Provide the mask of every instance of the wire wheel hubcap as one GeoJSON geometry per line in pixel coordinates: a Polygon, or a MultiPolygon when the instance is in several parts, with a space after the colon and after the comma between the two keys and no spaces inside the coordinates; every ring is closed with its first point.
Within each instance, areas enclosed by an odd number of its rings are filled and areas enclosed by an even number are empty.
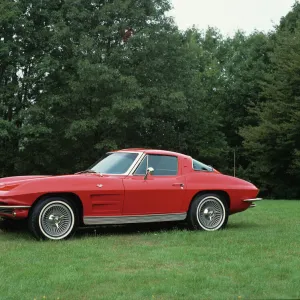
{"type": "Polygon", "coordinates": [[[43,208],[40,214],[39,221],[41,231],[49,238],[54,239],[61,239],[67,236],[72,230],[74,226],[74,215],[71,207],[67,204],[61,201],[56,201],[50,203],[43,208]]]}
{"type": "Polygon", "coordinates": [[[223,204],[221,200],[215,197],[209,197],[205,198],[199,203],[197,211],[197,218],[200,225],[202,227],[206,230],[210,230],[210,231],[219,229],[222,225],[224,223],[225,217],[225,209],[223,204]]]}

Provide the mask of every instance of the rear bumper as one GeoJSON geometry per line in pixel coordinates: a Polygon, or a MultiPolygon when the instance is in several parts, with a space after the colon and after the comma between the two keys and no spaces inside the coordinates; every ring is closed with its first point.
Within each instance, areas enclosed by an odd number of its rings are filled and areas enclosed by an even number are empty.
{"type": "Polygon", "coordinates": [[[250,206],[248,207],[252,208],[256,207],[256,204],[252,202],[261,201],[264,199],[260,198],[254,198],[252,199],[247,199],[243,200],[243,202],[250,203],[250,206]]]}
{"type": "Polygon", "coordinates": [[[250,203],[257,201],[261,201],[264,199],[260,198],[255,198],[251,199],[246,199],[242,201],[245,202],[252,202],[250,203]]]}

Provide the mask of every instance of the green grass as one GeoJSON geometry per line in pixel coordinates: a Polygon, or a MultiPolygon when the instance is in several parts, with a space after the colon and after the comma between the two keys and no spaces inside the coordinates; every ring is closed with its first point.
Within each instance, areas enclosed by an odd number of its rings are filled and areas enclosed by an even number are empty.
{"type": "Polygon", "coordinates": [[[0,232],[0,299],[138,299],[300,299],[300,201],[264,201],[255,208],[230,217],[227,230],[216,232],[192,232],[181,228],[147,231],[140,226],[111,229],[90,230],[79,232],[72,240],[57,242],[37,242],[26,232],[0,232]]]}

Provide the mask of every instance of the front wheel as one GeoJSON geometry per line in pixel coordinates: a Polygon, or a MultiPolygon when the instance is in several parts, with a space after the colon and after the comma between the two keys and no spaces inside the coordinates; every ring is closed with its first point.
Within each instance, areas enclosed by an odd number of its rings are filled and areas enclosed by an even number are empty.
{"type": "Polygon", "coordinates": [[[66,199],[59,197],[50,197],[45,199],[41,199],[36,205],[33,210],[30,214],[28,222],[29,222],[29,229],[37,239],[44,239],[57,240],[66,239],[70,237],[74,232],[76,228],[77,224],[77,216],[76,209],[72,203],[66,199]]]}
{"type": "Polygon", "coordinates": [[[227,202],[223,198],[216,194],[204,194],[196,197],[191,204],[188,214],[187,220],[189,224],[192,229],[196,229],[208,231],[214,231],[225,228],[227,224],[228,220],[229,210],[227,202]]]}

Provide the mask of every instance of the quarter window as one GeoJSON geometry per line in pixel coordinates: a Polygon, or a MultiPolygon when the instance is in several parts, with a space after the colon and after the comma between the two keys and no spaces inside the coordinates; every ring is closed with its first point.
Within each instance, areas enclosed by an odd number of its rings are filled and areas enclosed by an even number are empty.
{"type": "Polygon", "coordinates": [[[160,176],[168,176],[177,175],[178,169],[178,161],[177,157],[173,156],[157,155],[146,155],[145,157],[138,167],[134,173],[134,175],[145,175],[146,173],[147,168],[152,167],[154,170],[153,175],[160,176]]]}
{"type": "Polygon", "coordinates": [[[194,159],[193,160],[193,169],[196,171],[213,171],[213,168],[211,166],[205,165],[205,164],[198,161],[194,159]]]}

